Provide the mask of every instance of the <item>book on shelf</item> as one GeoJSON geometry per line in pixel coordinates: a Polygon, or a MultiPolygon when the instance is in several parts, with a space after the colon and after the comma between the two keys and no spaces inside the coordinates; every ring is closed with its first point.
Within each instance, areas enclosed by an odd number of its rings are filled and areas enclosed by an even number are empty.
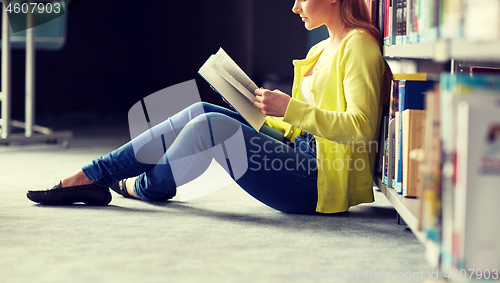
{"type": "Polygon", "coordinates": [[[379,162],[377,172],[382,174],[382,180],[384,175],[385,169],[385,162],[386,142],[386,138],[388,134],[389,118],[389,116],[384,116],[382,120],[381,133],[380,131],[379,142],[379,162]]]}
{"type": "MultiPolygon", "coordinates": [[[[398,111],[399,109],[399,81],[404,79],[419,80],[426,80],[427,76],[425,73],[406,74],[402,73],[393,74],[393,80],[391,83],[391,89],[389,110],[389,114],[388,118],[386,122],[389,126],[389,121],[394,120],[398,111]]],[[[394,140],[388,138],[389,131],[388,130],[383,133],[385,138],[380,140],[384,142],[384,151],[381,155],[384,157],[383,164],[387,165],[388,163],[387,157],[389,156],[387,150],[394,148],[396,150],[395,144],[391,142],[391,148],[389,145],[389,141],[396,141],[395,136],[394,135],[394,140]]],[[[387,185],[387,181],[385,181],[387,178],[387,166],[384,166],[384,170],[381,171],[384,172],[384,185],[385,184],[392,188],[394,180],[391,180],[387,185]]],[[[392,152],[395,158],[396,151],[392,152]]],[[[391,173],[391,175],[394,179],[394,172],[391,173]]],[[[394,125],[397,125],[395,121],[393,121],[394,125]]],[[[390,169],[394,170],[394,165],[390,169]]],[[[386,129],[389,129],[388,125],[386,129]]]]}
{"type": "Polygon", "coordinates": [[[430,41],[434,41],[438,38],[439,6],[438,0],[420,0],[416,17],[417,17],[417,24],[420,42],[430,41]]]}
{"type": "Polygon", "coordinates": [[[401,34],[402,40],[401,44],[406,44],[407,42],[407,20],[408,22],[407,15],[408,5],[410,1],[411,0],[403,0],[402,7],[402,21],[401,34]]]}
{"type": "MultiPolygon", "coordinates": [[[[425,93],[434,88],[436,81],[428,80],[429,81],[401,80],[399,80],[399,103],[398,112],[401,118],[402,112],[407,109],[413,109],[422,110],[424,109],[425,93]]],[[[403,145],[406,141],[403,139],[402,130],[403,130],[402,119],[399,118],[396,125],[396,160],[395,167],[397,172],[395,174],[395,187],[398,193],[402,194],[403,192],[402,184],[403,180],[403,155],[401,154],[403,150],[403,145]]]]}
{"type": "Polygon", "coordinates": [[[442,209],[441,172],[441,152],[440,127],[440,117],[439,113],[440,109],[440,94],[438,89],[427,92],[425,104],[426,111],[425,120],[425,127],[423,151],[418,168],[421,182],[417,183],[419,198],[421,199],[418,220],[419,218],[419,230],[425,234],[426,256],[433,268],[439,267],[440,254],[432,253],[436,249],[426,247],[441,247],[441,231],[443,223],[442,209]]]}
{"type": "Polygon", "coordinates": [[[441,132],[441,137],[443,141],[443,149],[444,153],[451,157],[454,151],[456,142],[456,134],[457,126],[456,119],[457,115],[456,110],[459,102],[463,100],[475,100],[477,95],[487,95],[491,101],[495,100],[496,96],[500,95],[500,76],[490,75],[476,75],[473,77],[467,74],[452,74],[444,73],[440,76],[441,100],[441,119],[442,123],[441,132]]]}
{"type": "Polygon", "coordinates": [[[407,11],[407,24],[408,42],[410,43],[414,43],[419,42],[419,38],[417,21],[418,19],[417,17],[419,8],[419,4],[418,0],[407,0],[410,1],[410,7],[407,11]]]}
{"type": "Polygon", "coordinates": [[[397,138],[395,130],[396,129],[395,125],[397,124],[396,117],[396,113],[398,112],[399,102],[399,80],[392,80],[391,85],[390,101],[389,114],[387,123],[392,122],[394,128],[394,132],[390,132],[390,127],[385,137],[386,149],[390,151],[389,153],[384,155],[391,159],[389,160],[391,167],[387,166],[388,170],[390,170],[390,174],[385,174],[388,180],[384,183],[389,186],[387,187],[393,188],[394,184],[395,170],[394,163],[396,159],[396,146],[395,142],[397,138]]]}
{"type": "Polygon", "coordinates": [[[396,43],[396,35],[397,27],[396,29],[397,21],[397,15],[396,17],[395,13],[397,10],[396,6],[398,0],[383,0],[384,2],[384,44],[387,45],[392,45],[396,43]]]}
{"type": "Polygon", "coordinates": [[[392,45],[396,44],[397,34],[397,4],[399,0],[391,0],[391,3],[389,11],[390,15],[389,40],[388,44],[392,45]]]}
{"type": "Polygon", "coordinates": [[[379,28],[382,39],[382,44],[386,45],[385,44],[385,25],[384,27],[385,21],[385,5],[384,1],[386,0],[379,0],[378,5],[378,28],[379,28]]]}
{"type": "Polygon", "coordinates": [[[396,37],[395,44],[403,44],[407,43],[407,30],[406,32],[407,24],[407,4],[410,0],[396,0],[396,37]]]}
{"type": "Polygon", "coordinates": [[[392,45],[397,44],[397,45],[409,43],[419,42],[419,33],[418,28],[419,26],[417,22],[421,13],[422,7],[421,0],[381,0],[383,11],[379,14],[382,16],[380,26],[384,28],[384,45],[392,45]]]}
{"type": "Polygon", "coordinates": [[[452,258],[452,251],[455,244],[453,238],[453,228],[455,224],[455,214],[456,209],[455,204],[457,169],[457,135],[458,131],[463,125],[458,123],[458,105],[463,102],[471,103],[475,101],[481,101],[486,105],[494,105],[500,97],[500,76],[482,75],[477,75],[473,77],[465,74],[441,74],[440,95],[440,118],[441,126],[440,135],[442,142],[443,159],[442,164],[443,172],[441,181],[443,204],[443,222],[442,265],[446,268],[451,268],[454,264],[452,258]]]}
{"type": "Polygon", "coordinates": [[[431,42],[440,39],[464,39],[470,42],[488,42],[500,40],[500,1],[495,0],[381,0],[383,8],[381,21],[379,25],[383,31],[384,45],[397,45],[409,43],[426,42],[431,42]]]}
{"type": "Polygon", "coordinates": [[[410,74],[406,73],[397,73],[393,74],[393,80],[399,81],[400,80],[408,80],[419,81],[423,81],[427,80],[427,74],[425,73],[414,73],[410,74]]]}
{"type": "Polygon", "coordinates": [[[403,29],[403,0],[395,0],[396,4],[395,16],[396,20],[396,37],[395,44],[402,44],[403,42],[403,37],[402,33],[403,29]]]}
{"type": "MultiPolygon", "coordinates": [[[[399,103],[397,83],[397,80],[393,80],[391,83],[389,111],[389,115],[385,117],[383,128],[384,126],[383,139],[380,140],[384,142],[383,163],[383,170],[382,168],[383,176],[383,183],[392,189],[392,179],[394,175],[394,171],[393,163],[392,163],[389,171],[389,163],[393,161],[393,148],[395,139],[391,136],[395,133],[390,131],[391,122],[395,117],[399,103]]],[[[394,122],[391,124],[395,125],[394,122]]]]}
{"type": "Polygon", "coordinates": [[[394,178],[392,183],[392,187],[400,194],[402,193],[402,164],[398,164],[401,159],[402,144],[400,142],[402,133],[400,128],[401,120],[401,115],[402,113],[398,110],[395,114],[394,123],[395,121],[395,135],[394,148],[395,146],[394,153],[394,175],[393,173],[394,178]]]}
{"type": "Polygon", "coordinates": [[[390,12],[391,8],[391,1],[394,1],[392,0],[383,0],[384,10],[384,19],[383,23],[384,27],[384,44],[387,45],[391,45],[390,38],[391,30],[390,32],[391,26],[392,16],[390,12]]]}
{"type": "Polygon", "coordinates": [[[425,99],[426,92],[430,90],[435,86],[437,82],[432,80],[421,81],[405,79],[399,81],[399,113],[407,109],[424,109],[425,99]]]}
{"type": "Polygon", "coordinates": [[[442,10],[440,13],[440,36],[444,38],[455,39],[463,37],[463,27],[462,23],[463,13],[463,0],[444,0],[440,8],[442,10]]]}
{"type": "Polygon", "coordinates": [[[418,197],[418,185],[421,181],[418,171],[419,164],[417,160],[410,159],[410,154],[413,150],[417,150],[423,147],[424,129],[426,110],[421,110],[407,109],[402,112],[403,128],[402,132],[404,141],[402,154],[403,166],[402,186],[403,196],[408,197],[418,197]]]}
{"type": "Polygon", "coordinates": [[[380,0],[365,0],[370,16],[372,24],[376,27],[379,27],[377,22],[378,10],[378,1],[380,0]]]}
{"type": "Polygon", "coordinates": [[[387,146],[386,153],[385,161],[386,165],[385,167],[386,169],[384,173],[384,184],[389,188],[393,188],[392,184],[393,184],[394,167],[395,159],[395,120],[393,119],[389,121],[388,128],[387,146]]]}
{"type": "Polygon", "coordinates": [[[466,40],[473,42],[495,41],[500,39],[500,1],[496,0],[465,0],[464,5],[464,18],[463,22],[464,28],[464,36],[466,40]]]}
{"type": "Polygon", "coordinates": [[[198,72],[224,100],[236,111],[258,132],[265,122],[265,115],[259,112],[259,109],[253,105],[256,100],[254,92],[258,87],[249,77],[233,60],[221,47],[216,54],[211,55],[198,72]]]}
{"type": "Polygon", "coordinates": [[[390,103],[389,114],[389,119],[394,119],[396,115],[396,112],[398,112],[399,104],[399,80],[394,79],[391,83],[390,103]]]}
{"type": "Polygon", "coordinates": [[[432,0],[434,1],[430,4],[434,7],[432,8],[431,9],[432,17],[432,21],[429,40],[434,41],[438,39],[439,37],[439,16],[441,11],[442,11],[440,2],[443,2],[439,0],[432,0]]]}
{"type": "Polygon", "coordinates": [[[489,100],[477,99],[469,102],[461,101],[458,106],[457,124],[461,125],[457,132],[457,176],[455,206],[455,214],[454,237],[456,250],[453,251],[454,264],[456,268],[465,269],[497,269],[500,265],[500,226],[498,222],[500,215],[500,207],[498,203],[500,196],[499,184],[500,180],[500,95],[494,105],[489,100]]]}

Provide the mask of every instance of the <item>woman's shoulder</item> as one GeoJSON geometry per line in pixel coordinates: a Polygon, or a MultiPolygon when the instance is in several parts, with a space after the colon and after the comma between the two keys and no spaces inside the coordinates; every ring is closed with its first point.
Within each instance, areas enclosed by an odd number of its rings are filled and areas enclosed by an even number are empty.
{"type": "Polygon", "coordinates": [[[378,47],[378,44],[375,38],[366,31],[362,29],[351,29],[353,30],[349,31],[344,40],[345,44],[363,44],[374,45],[378,47]]]}
{"type": "Polygon", "coordinates": [[[381,56],[380,46],[376,39],[367,32],[363,30],[359,29],[355,29],[350,31],[344,40],[342,48],[344,56],[348,57],[353,56],[358,58],[362,57],[366,57],[381,56]]]}

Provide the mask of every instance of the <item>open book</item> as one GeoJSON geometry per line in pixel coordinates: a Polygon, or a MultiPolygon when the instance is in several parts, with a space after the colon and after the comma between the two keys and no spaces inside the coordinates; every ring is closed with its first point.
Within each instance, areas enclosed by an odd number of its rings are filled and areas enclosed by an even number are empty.
{"type": "Polygon", "coordinates": [[[259,112],[259,109],[254,106],[255,98],[255,91],[258,87],[248,76],[230,57],[221,47],[218,52],[210,57],[200,69],[198,73],[211,85],[213,89],[227,101],[232,108],[236,111],[258,132],[265,122],[265,115],[259,112]]]}

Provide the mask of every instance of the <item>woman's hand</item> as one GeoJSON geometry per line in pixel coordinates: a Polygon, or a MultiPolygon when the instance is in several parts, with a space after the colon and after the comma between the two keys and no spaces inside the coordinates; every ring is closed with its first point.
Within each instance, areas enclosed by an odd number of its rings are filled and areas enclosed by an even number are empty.
{"type": "Polygon", "coordinates": [[[253,105],[258,108],[260,112],[266,115],[278,117],[284,117],[285,113],[291,97],[284,93],[278,90],[271,91],[267,89],[260,88],[255,91],[257,101],[253,105]]]}

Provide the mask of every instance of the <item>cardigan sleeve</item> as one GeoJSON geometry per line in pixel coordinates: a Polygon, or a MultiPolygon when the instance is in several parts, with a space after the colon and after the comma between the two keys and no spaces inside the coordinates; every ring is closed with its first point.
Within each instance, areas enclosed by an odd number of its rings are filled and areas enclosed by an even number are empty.
{"type": "Polygon", "coordinates": [[[283,121],[287,122],[302,130],[338,143],[359,143],[371,141],[375,137],[379,112],[379,100],[381,81],[384,69],[383,59],[377,43],[367,34],[363,32],[355,34],[346,40],[339,50],[339,60],[333,62],[332,68],[337,68],[337,76],[328,79],[338,83],[331,83],[325,90],[316,90],[323,96],[330,96],[322,101],[335,102],[337,95],[343,95],[345,100],[345,108],[337,111],[324,110],[325,107],[311,105],[295,99],[291,100],[287,108],[283,121]]]}
{"type": "Polygon", "coordinates": [[[280,118],[276,117],[267,116],[265,122],[265,124],[280,131],[284,133],[284,137],[290,140],[290,141],[294,141],[295,137],[299,136],[301,133],[300,129],[298,129],[289,123],[283,121],[283,117],[280,118]]]}

